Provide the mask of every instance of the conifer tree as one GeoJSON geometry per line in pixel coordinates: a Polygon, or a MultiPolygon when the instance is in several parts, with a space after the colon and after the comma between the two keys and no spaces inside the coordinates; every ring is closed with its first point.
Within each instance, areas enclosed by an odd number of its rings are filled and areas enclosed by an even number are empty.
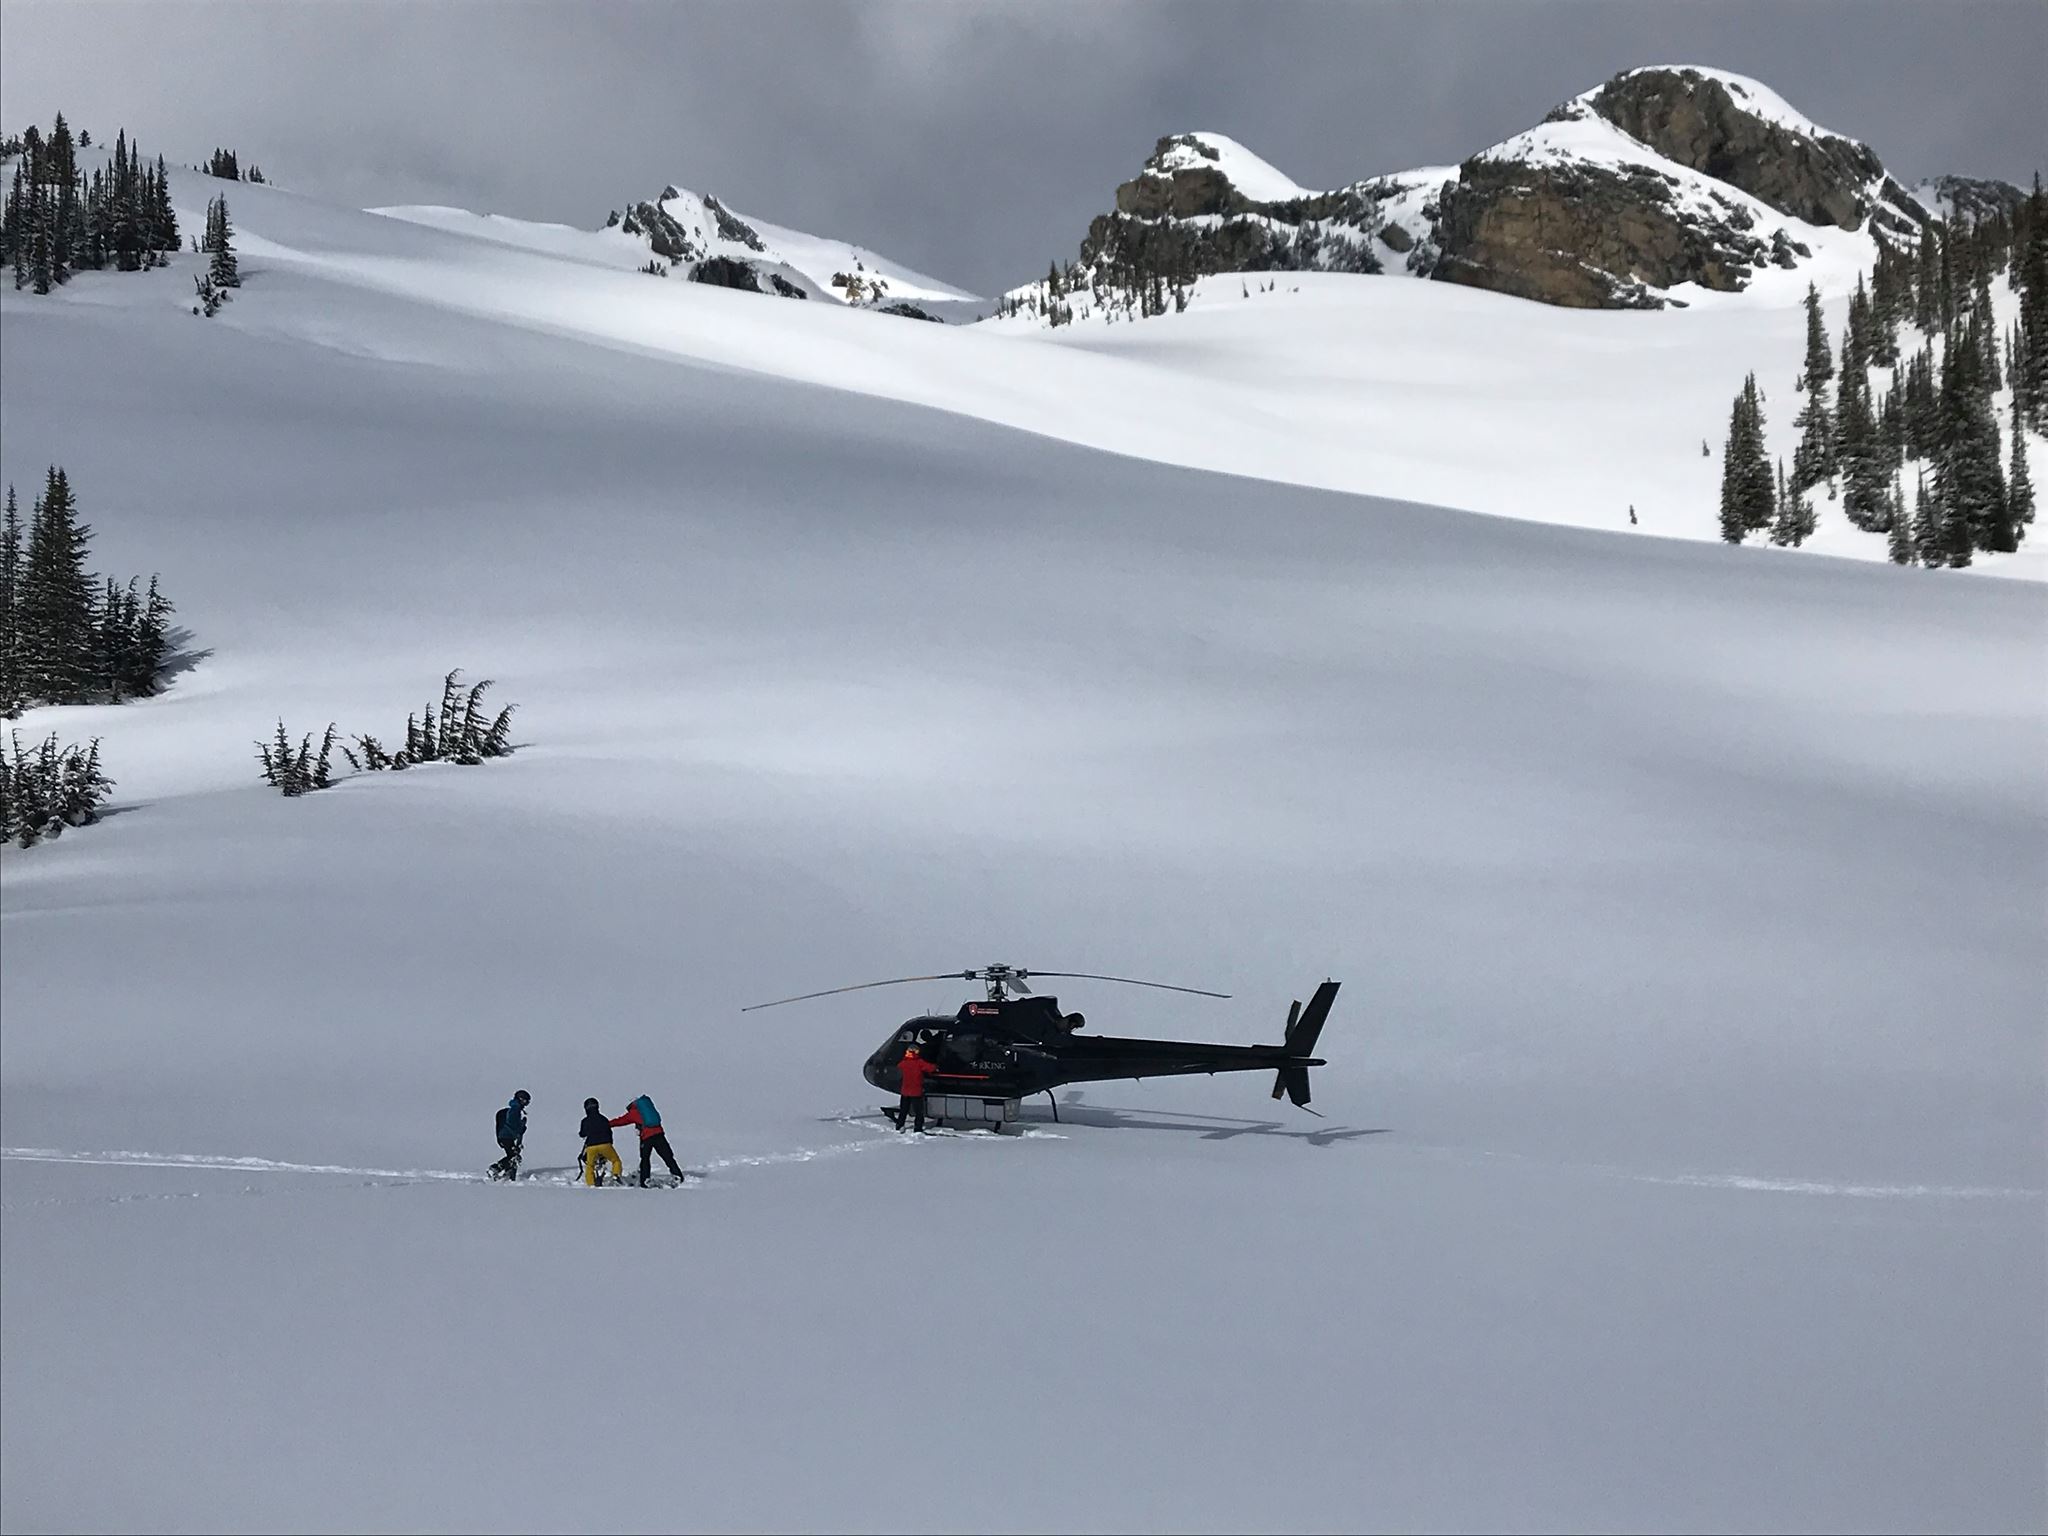
{"type": "Polygon", "coordinates": [[[2007,506],[1998,430],[1988,391],[1983,388],[1981,367],[1972,329],[1952,333],[1944,354],[1935,455],[1936,483],[1948,530],[1951,564],[1968,563],[1955,557],[1973,548],[2009,552],[2018,546],[2007,506]]]}
{"type": "Polygon", "coordinates": [[[1807,386],[1795,423],[1802,431],[1795,451],[1790,486],[1802,492],[1832,475],[1835,467],[1835,446],[1832,420],[1823,382],[1807,386]]]}
{"type": "Polygon", "coordinates": [[[19,715],[25,703],[21,633],[21,589],[25,563],[25,547],[14,486],[6,486],[4,514],[0,514],[0,717],[11,719],[19,715]]]}
{"type": "Polygon", "coordinates": [[[1843,346],[1843,373],[1847,373],[1852,366],[1860,369],[1868,366],[1872,361],[1870,304],[1862,276],[1859,274],[1856,287],[1848,307],[1843,346]]]}
{"type": "Polygon", "coordinates": [[[1893,563],[1904,566],[1913,564],[1918,560],[1914,528],[1903,503],[1902,496],[1895,484],[1889,491],[1888,552],[1893,563]]]}
{"type": "Polygon", "coordinates": [[[1790,485],[1793,490],[1802,492],[1835,472],[1835,447],[1833,425],[1826,394],[1827,384],[1835,369],[1822,320],[1818,291],[1810,282],[1806,297],[1807,347],[1800,383],[1805,397],[1794,420],[1801,434],[1794,456],[1790,485]]]}
{"type": "Polygon", "coordinates": [[[213,200],[214,211],[210,236],[212,258],[208,273],[209,281],[218,289],[232,289],[239,286],[238,263],[232,244],[233,232],[225,196],[213,200]]]}
{"type": "Polygon", "coordinates": [[[27,696],[55,703],[80,703],[89,701],[94,686],[95,584],[84,562],[91,529],[78,521],[76,501],[64,470],[52,465],[32,519],[22,577],[22,636],[24,647],[24,685],[27,696]]]}
{"type": "Polygon", "coordinates": [[[136,670],[133,691],[146,694],[154,693],[167,658],[169,639],[169,617],[175,606],[159,591],[159,578],[153,574],[149,581],[135,625],[134,656],[136,670]]]}
{"type": "Polygon", "coordinates": [[[152,192],[152,220],[153,248],[159,252],[176,252],[179,248],[179,231],[169,189],[167,169],[163,157],[159,155],[156,161],[152,192]]]}
{"type": "Polygon", "coordinates": [[[1743,501],[1743,458],[1749,450],[1743,394],[1738,393],[1731,409],[1730,423],[1722,457],[1722,472],[1719,496],[1719,527],[1722,540],[1732,544],[1741,544],[1748,530],[1743,501]]]}
{"type": "Polygon", "coordinates": [[[29,194],[27,248],[28,279],[32,291],[39,295],[47,295],[56,283],[52,222],[54,217],[47,188],[32,179],[29,194]]]}
{"type": "Polygon", "coordinates": [[[2011,446],[2011,467],[2007,485],[2007,505],[2009,522],[2014,531],[2015,542],[2023,541],[2027,529],[2034,521],[2035,505],[2025,448],[2026,430],[2016,411],[2011,446]]]}
{"type": "Polygon", "coordinates": [[[1939,503],[1938,488],[1930,489],[1924,470],[1918,478],[1912,536],[1919,563],[1931,569],[1947,565],[1948,544],[1943,513],[1939,503]]]}
{"type": "Polygon", "coordinates": [[[73,139],[63,115],[60,111],[55,118],[45,157],[44,177],[48,187],[49,253],[51,280],[57,285],[69,280],[73,263],[73,243],[77,232],[78,214],[77,174],[73,139]]]}
{"type": "Polygon", "coordinates": [[[1813,534],[1817,525],[1815,510],[1809,497],[1788,479],[1783,462],[1779,462],[1777,473],[1776,508],[1769,537],[1774,545],[1797,547],[1813,534]]]}
{"type": "Polygon", "coordinates": [[[2024,384],[2015,379],[2015,395],[2025,399],[2027,421],[2037,430],[2048,431],[2048,194],[2044,194],[2041,178],[2037,171],[2025,209],[2026,229],[2024,247],[2014,255],[2015,283],[2020,295],[2020,328],[2023,340],[2022,357],[2025,374],[2024,384]]]}
{"type": "Polygon", "coordinates": [[[1851,524],[1866,531],[1884,530],[1883,483],[1889,472],[1889,456],[1878,436],[1877,426],[1871,412],[1867,379],[1860,365],[1850,367],[1846,354],[1836,420],[1836,466],[1843,483],[1842,509],[1851,524]]]}
{"type": "Polygon", "coordinates": [[[12,266],[15,271],[15,285],[18,290],[25,282],[24,260],[28,225],[28,195],[24,163],[17,162],[12,173],[4,213],[0,213],[0,261],[12,266]]]}
{"type": "Polygon", "coordinates": [[[1810,394],[1826,384],[1834,372],[1832,355],[1823,320],[1819,296],[1815,285],[1810,281],[1805,299],[1806,329],[1806,348],[1803,371],[1804,386],[1810,394]]]}
{"type": "Polygon", "coordinates": [[[1939,318],[1939,296],[1941,285],[1939,242],[1936,224],[1931,223],[1923,228],[1917,249],[1915,266],[1914,323],[1923,332],[1932,333],[1937,329],[1939,318]]]}

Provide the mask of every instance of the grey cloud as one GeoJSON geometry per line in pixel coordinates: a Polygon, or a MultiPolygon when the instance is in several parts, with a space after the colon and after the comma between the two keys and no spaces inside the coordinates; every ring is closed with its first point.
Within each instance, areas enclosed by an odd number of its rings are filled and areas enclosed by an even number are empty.
{"type": "Polygon", "coordinates": [[[1902,176],[1954,171],[2023,180],[2048,158],[2048,117],[2034,77],[2048,52],[2048,7],[2031,0],[1644,5],[1597,0],[1359,4],[1136,0],[1122,4],[575,3],[292,4],[10,0],[0,12],[0,120],[13,128],[58,109],[99,132],[121,125],[179,161],[231,144],[284,184],[363,204],[430,200],[594,227],[610,208],[676,180],[772,220],[861,241],[983,292],[1018,282],[1065,255],[1160,134],[1197,126],[1235,135],[1305,183],[1329,185],[1414,164],[1450,162],[1534,122],[1549,105],[1635,63],[1707,62],[1761,77],[1828,127],[1868,140],[1902,176]]]}

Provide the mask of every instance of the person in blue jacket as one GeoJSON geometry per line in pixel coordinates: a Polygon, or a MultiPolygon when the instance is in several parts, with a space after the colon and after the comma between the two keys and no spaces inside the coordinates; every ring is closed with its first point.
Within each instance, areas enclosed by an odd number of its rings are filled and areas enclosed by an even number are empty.
{"type": "Polygon", "coordinates": [[[497,1112],[495,1133],[504,1156],[489,1169],[492,1177],[516,1180],[526,1126],[526,1110],[531,1101],[531,1094],[522,1088],[514,1094],[506,1106],[497,1112]]]}

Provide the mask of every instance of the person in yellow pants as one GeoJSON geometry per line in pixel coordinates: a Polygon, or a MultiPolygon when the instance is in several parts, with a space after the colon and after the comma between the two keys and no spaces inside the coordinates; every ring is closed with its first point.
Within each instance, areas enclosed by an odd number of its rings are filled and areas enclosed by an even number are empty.
{"type": "Polygon", "coordinates": [[[585,1115],[580,1129],[584,1145],[582,1156],[586,1185],[597,1185],[600,1165],[608,1162],[611,1180],[615,1185],[623,1182],[623,1166],[614,1144],[611,1124],[600,1108],[598,1099],[590,1098],[584,1101],[585,1115]]]}

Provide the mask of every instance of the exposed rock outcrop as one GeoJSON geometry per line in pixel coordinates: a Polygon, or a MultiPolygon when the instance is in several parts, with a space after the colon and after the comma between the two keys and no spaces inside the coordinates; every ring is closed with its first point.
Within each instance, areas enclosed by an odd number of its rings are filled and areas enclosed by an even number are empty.
{"type": "Polygon", "coordinates": [[[1519,159],[1478,157],[1461,167],[1457,183],[1445,189],[1437,230],[1441,253],[1433,274],[1436,278],[1568,307],[1656,308],[1668,301],[1657,291],[1690,282],[1717,291],[1738,291],[1765,262],[1788,268],[1811,250],[1779,230],[1761,236],[1746,205],[1731,199],[1702,206],[1681,204],[1675,179],[1651,166],[1528,162],[1519,159]]]}
{"type": "Polygon", "coordinates": [[[1161,138],[1137,177],[1117,187],[1114,211],[1094,218],[1081,248],[1080,266],[1091,271],[1157,272],[1185,280],[1222,271],[1321,270],[1367,273],[1382,270],[1371,240],[1378,224],[1376,202],[1359,187],[1265,201],[1249,195],[1232,181],[1223,164],[1223,151],[1205,135],[1180,134],[1161,138]]]}
{"type": "Polygon", "coordinates": [[[1826,133],[1802,131],[1738,102],[1725,79],[1692,69],[1641,69],[1620,74],[1590,95],[1589,104],[1603,118],[1665,158],[1733,186],[1776,209],[1813,224],[1856,230],[1875,208],[1872,190],[1887,180],[1881,161],[1866,145],[1826,133]]]}
{"type": "MultiPolygon", "coordinates": [[[[1138,175],[1116,188],[1113,210],[1094,219],[1062,289],[1183,281],[1212,273],[1279,269],[1377,272],[1394,263],[1425,276],[1573,307],[1653,307],[1676,301],[1668,291],[1691,283],[1715,291],[1740,290],[1764,267],[1795,268],[1825,231],[1857,231],[1911,244],[1928,216],[1922,204],[1890,177],[1871,148],[1813,125],[1760,84],[1718,71],[1675,67],[1631,70],[1552,110],[1542,125],[1449,169],[1369,179],[1326,192],[1298,188],[1243,147],[1214,134],[1176,134],[1160,139],[1138,175]]],[[[1936,187],[1959,212],[2001,207],[2018,189],[1948,177],[1936,187]]]]}
{"type": "Polygon", "coordinates": [[[863,248],[753,225],[712,194],[701,195],[670,185],[656,199],[639,201],[611,215],[606,227],[645,244],[657,262],[665,258],[674,274],[705,285],[800,300],[836,300],[871,307],[912,298],[965,297],[891,263],[882,263],[863,248]],[[839,271],[825,264],[837,257],[845,262],[839,271]],[[907,294],[890,290],[898,282],[911,290],[907,294]]]}

